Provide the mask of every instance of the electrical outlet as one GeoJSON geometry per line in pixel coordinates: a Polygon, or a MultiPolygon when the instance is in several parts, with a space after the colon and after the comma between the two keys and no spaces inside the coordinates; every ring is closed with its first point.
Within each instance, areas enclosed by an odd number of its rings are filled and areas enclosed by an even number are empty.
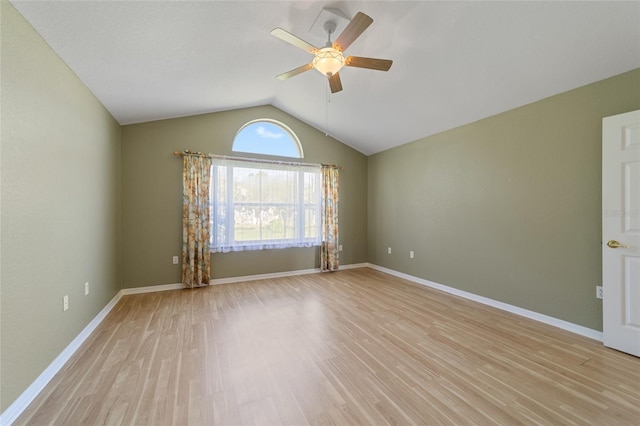
{"type": "Polygon", "coordinates": [[[69,307],[69,302],[68,295],[65,295],[63,298],[63,311],[67,311],[69,307]]]}
{"type": "Polygon", "coordinates": [[[603,286],[596,286],[596,297],[599,299],[603,299],[603,286]]]}
{"type": "Polygon", "coordinates": [[[84,287],[84,294],[87,295],[89,294],[89,282],[85,282],[84,287]]]}
{"type": "Polygon", "coordinates": [[[409,256],[412,260],[414,257],[414,251],[410,251],[409,254],[409,256]]]}
{"type": "Polygon", "coordinates": [[[338,249],[341,253],[343,251],[343,247],[344,246],[340,245],[339,244],[338,249]]]}
{"type": "Polygon", "coordinates": [[[179,262],[179,257],[177,256],[173,256],[172,261],[174,265],[177,265],[179,262]]]}
{"type": "Polygon", "coordinates": [[[388,254],[391,254],[391,247],[388,247],[388,254]]]}

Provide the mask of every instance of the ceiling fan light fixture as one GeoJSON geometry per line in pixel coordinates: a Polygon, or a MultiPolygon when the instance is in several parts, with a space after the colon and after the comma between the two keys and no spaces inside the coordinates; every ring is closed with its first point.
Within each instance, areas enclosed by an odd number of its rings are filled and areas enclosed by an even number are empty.
{"type": "MultiPolygon", "coordinates": [[[[272,35],[294,46],[314,55],[311,62],[277,76],[279,80],[284,80],[307,71],[313,68],[327,78],[331,93],[336,93],[342,90],[341,78],[339,72],[344,66],[362,68],[384,71],[388,71],[392,64],[392,60],[351,56],[345,57],[343,53],[368,27],[374,20],[360,11],[355,16],[348,22],[334,43],[331,42],[331,35],[335,32],[338,25],[335,20],[325,14],[319,17],[312,28],[318,29],[323,20],[322,28],[327,34],[327,42],[324,48],[319,48],[278,27],[271,31],[272,35]]],[[[333,14],[334,17],[339,18],[339,14],[333,14]]]]}
{"type": "Polygon", "coordinates": [[[319,50],[315,55],[312,64],[315,69],[322,74],[329,77],[339,72],[345,64],[345,59],[342,53],[332,47],[326,47],[319,50]]]}

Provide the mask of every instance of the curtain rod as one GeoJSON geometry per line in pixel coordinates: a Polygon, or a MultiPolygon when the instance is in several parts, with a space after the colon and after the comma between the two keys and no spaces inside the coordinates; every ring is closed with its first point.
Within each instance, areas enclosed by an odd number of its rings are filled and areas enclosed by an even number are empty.
{"type": "Polygon", "coordinates": [[[318,166],[318,165],[326,167],[336,168],[340,170],[344,170],[342,166],[327,164],[318,164],[297,162],[293,162],[270,160],[251,158],[228,156],[224,155],[206,154],[199,152],[192,152],[188,150],[182,151],[174,151],[172,155],[178,155],[182,156],[186,155],[199,156],[211,158],[234,160],[253,162],[262,163],[267,163],[284,165],[307,166],[318,166]]]}

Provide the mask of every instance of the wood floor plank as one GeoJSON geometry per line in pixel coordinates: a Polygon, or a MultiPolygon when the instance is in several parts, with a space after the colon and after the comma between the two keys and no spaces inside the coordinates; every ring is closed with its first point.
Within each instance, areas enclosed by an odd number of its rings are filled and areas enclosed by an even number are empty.
{"type": "Polygon", "coordinates": [[[366,268],[324,274],[314,274],[182,290],[124,296],[90,337],[19,418],[15,425],[238,425],[527,424],[554,425],[561,424],[636,425],[640,423],[640,359],[603,347],[602,343],[366,268]]]}

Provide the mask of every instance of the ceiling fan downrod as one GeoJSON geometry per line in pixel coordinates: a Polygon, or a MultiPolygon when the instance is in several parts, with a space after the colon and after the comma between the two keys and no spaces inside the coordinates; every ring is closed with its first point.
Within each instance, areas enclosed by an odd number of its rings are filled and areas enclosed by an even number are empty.
{"type": "Polygon", "coordinates": [[[337,27],[336,23],[332,21],[328,21],[324,23],[323,27],[327,34],[328,41],[325,45],[325,47],[333,47],[331,40],[331,36],[335,31],[337,27]]]}

